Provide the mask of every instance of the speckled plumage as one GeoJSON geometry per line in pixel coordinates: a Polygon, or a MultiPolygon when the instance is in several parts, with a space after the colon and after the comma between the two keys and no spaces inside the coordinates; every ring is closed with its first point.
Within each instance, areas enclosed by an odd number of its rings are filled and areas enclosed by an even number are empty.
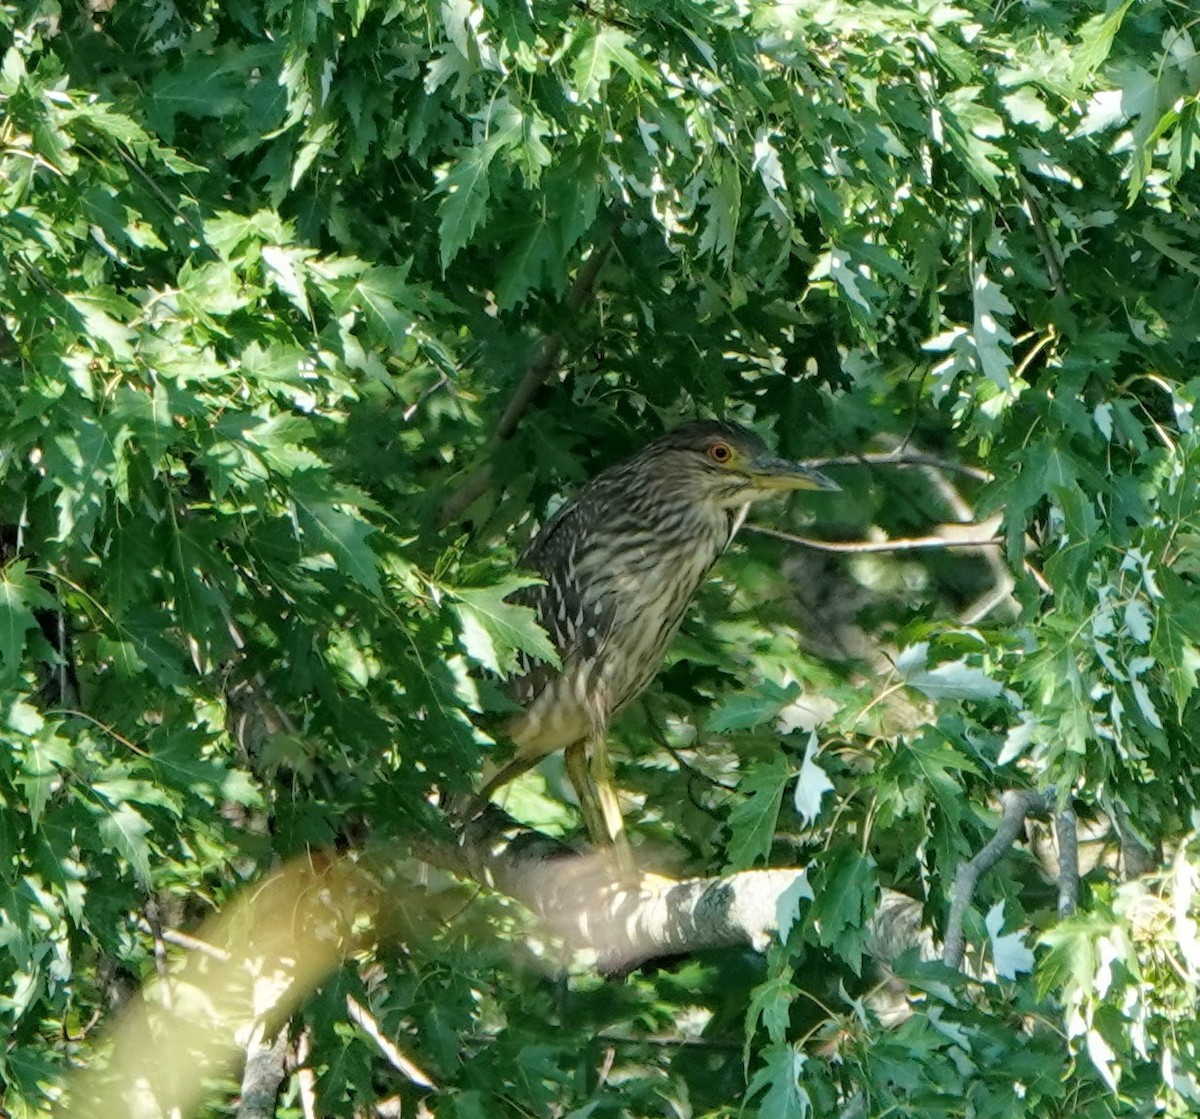
{"type": "Polygon", "coordinates": [[[611,718],[645,689],[654,676],[694,594],[741,525],[751,502],[790,488],[836,488],[816,472],[771,457],[761,438],[743,427],[717,420],[685,424],[650,443],[639,453],[601,473],[547,522],[521,558],[520,566],[539,573],[546,583],[523,591],[522,601],[534,609],[561,658],[562,670],[541,662],[522,662],[524,674],[510,683],[510,692],[523,708],[504,728],[517,749],[514,761],[483,774],[482,797],[547,754],[585,742],[602,743],[611,718]]]}

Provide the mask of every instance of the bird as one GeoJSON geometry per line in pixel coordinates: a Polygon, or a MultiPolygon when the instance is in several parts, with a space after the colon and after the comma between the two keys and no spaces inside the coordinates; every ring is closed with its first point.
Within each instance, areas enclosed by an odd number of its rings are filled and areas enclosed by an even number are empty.
{"type": "Polygon", "coordinates": [[[648,443],[641,451],[598,474],[542,526],[518,561],[520,567],[540,577],[540,581],[517,592],[512,601],[531,607],[559,656],[559,666],[521,654],[506,689],[521,711],[507,719],[501,733],[516,749],[510,760],[485,766],[473,804],[481,811],[497,790],[548,755],[563,749],[568,775],[578,795],[581,814],[594,844],[627,849],[620,805],[608,771],[607,734],[611,719],[645,690],[654,677],[694,595],[742,525],[752,503],[794,490],[838,490],[837,484],[814,468],[774,456],[756,432],[725,420],[699,420],[680,425],[648,443]]]}

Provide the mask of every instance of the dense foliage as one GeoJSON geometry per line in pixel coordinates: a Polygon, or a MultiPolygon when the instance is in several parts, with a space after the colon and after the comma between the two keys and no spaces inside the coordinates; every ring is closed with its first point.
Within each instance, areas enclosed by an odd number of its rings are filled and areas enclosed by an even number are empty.
{"type": "MultiPolygon", "coordinates": [[[[129,990],[155,974],[155,929],[188,929],[289,856],[446,833],[433,791],[464,791],[491,747],[486,712],[502,706],[494,675],[544,638],[508,595],[520,545],[560,495],[679,418],[714,413],[753,422],[792,458],[920,451],[932,466],[833,465],[844,491],[757,509],[760,524],[829,540],[901,539],[995,516],[1002,547],[824,555],[746,532],[703,591],[661,677],[614,733],[634,841],[677,874],[805,864],[813,893],[768,953],[708,953],[616,980],[536,963],[527,915],[506,900],[413,868],[408,928],[363,947],[295,1016],[322,1115],[366,1113],[378,1098],[449,1115],[1183,1116],[1200,1107],[1198,749],[1200,734],[1200,375],[1200,61],[1191,6],[1167,0],[980,3],[475,0],[125,0],[0,4],[0,729],[0,1081],[8,1114],[45,1114],[70,1067],[102,1061],[106,1023],[129,990]],[[1061,920],[1042,866],[1017,849],[983,880],[966,924],[969,942],[994,965],[979,982],[905,960],[916,1013],[883,1025],[861,1000],[874,979],[862,950],[881,885],[910,893],[940,930],[956,866],[988,842],[1004,790],[1050,787],[1099,847],[1074,916],[1061,920]],[[345,1012],[350,993],[437,1084],[428,1090],[403,1077],[345,1012]]],[[[510,808],[552,832],[577,826],[548,777],[514,788],[510,808]]],[[[209,1113],[224,1114],[232,1095],[215,1085],[209,1113]]],[[[293,1076],[279,1113],[301,1113],[293,1076]]]]}

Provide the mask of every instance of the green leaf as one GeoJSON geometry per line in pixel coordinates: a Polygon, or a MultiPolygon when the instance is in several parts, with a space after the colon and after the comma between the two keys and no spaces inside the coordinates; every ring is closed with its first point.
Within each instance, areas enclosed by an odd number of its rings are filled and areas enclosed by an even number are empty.
{"type": "Polygon", "coordinates": [[[25,561],[15,561],[0,569],[0,680],[12,680],[17,675],[22,662],[28,633],[40,629],[34,610],[53,608],[54,601],[35,578],[29,575],[25,561]]]}
{"type": "Polygon", "coordinates": [[[812,901],[814,896],[805,871],[800,871],[795,880],[779,895],[776,905],[776,911],[779,941],[785,945],[800,917],[802,901],[812,901]]]}
{"type": "Polygon", "coordinates": [[[1078,31],[1079,42],[1071,51],[1071,81],[1075,88],[1081,88],[1084,84],[1109,56],[1116,35],[1133,4],[1133,0],[1123,0],[1120,4],[1105,14],[1092,17],[1078,31]]]}
{"type": "Polygon", "coordinates": [[[235,75],[223,71],[208,58],[197,57],[176,71],[159,70],[146,95],[144,102],[151,127],[169,143],[174,140],[175,117],[180,114],[195,117],[225,117],[239,110],[243,105],[242,90],[235,75]]]}
{"type": "Polygon", "coordinates": [[[1165,600],[1158,611],[1149,653],[1157,662],[1166,679],[1168,693],[1174,702],[1177,717],[1182,719],[1186,705],[1196,690],[1200,668],[1200,604],[1193,589],[1171,570],[1163,569],[1156,573],[1165,600]]]}
{"type": "Polygon", "coordinates": [[[547,278],[561,273],[561,240],[557,224],[540,217],[530,224],[528,231],[505,256],[496,289],[496,303],[503,310],[508,310],[527,300],[532,290],[540,286],[547,278]]]}
{"type": "Polygon", "coordinates": [[[942,102],[945,137],[950,148],[957,154],[976,181],[993,197],[999,196],[999,182],[1003,173],[997,163],[1005,153],[989,141],[1004,134],[1004,125],[1001,117],[991,108],[980,102],[981,87],[965,86],[948,91],[942,102]]]}
{"type": "Polygon", "coordinates": [[[705,193],[702,200],[707,207],[707,216],[700,239],[699,248],[701,253],[712,253],[720,259],[727,269],[733,266],[738,227],[741,215],[742,181],[738,168],[732,162],[723,160],[717,163],[712,173],[712,184],[705,193]]]}
{"type": "Polygon", "coordinates": [[[150,882],[150,848],[146,838],[152,827],[136,810],[126,803],[121,803],[109,808],[105,808],[99,822],[99,834],[105,845],[114,850],[128,861],[143,884],[148,886],[150,882]]]}
{"type": "Polygon", "coordinates": [[[823,769],[816,762],[814,756],[818,748],[817,736],[813,732],[809,739],[793,797],[794,806],[804,826],[809,827],[820,815],[822,798],[826,792],[833,791],[834,786],[823,769]]]}
{"type": "Polygon", "coordinates": [[[315,488],[307,488],[304,492],[295,492],[293,496],[302,538],[306,548],[308,560],[320,563],[327,559],[336,570],[343,572],[373,595],[381,592],[378,558],[366,542],[376,530],[374,526],[362,518],[349,506],[317,498],[315,488]]]}
{"type": "Polygon", "coordinates": [[[738,791],[743,797],[730,813],[729,824],[731,834],[727,853],[729,870],[745,869],[768,857],[774,837],[783,794],[793,774],[784,754],[780,751],[773,755],[769,761],[753,763],[738,782],[738,791]]]}
{"type": "Polygon", "coordinates": [[[1033,953],[1026,947],[1024,938],[1020,932],[1006,934],[1002,933],[1004,922],[1004,902],[997,902],[988,912],[985,918],[985,925],[991,945],[993,962],[997,974],[1002,978],[1013,980],[1020,974],[1032,971],[1035,962],[1033,953]]]}
{"type": "Polygon", "coordinates": [[[59,770],[69,767],[72,756],[71,742],[59,736],[53,727],[45,726],[24,739],[21,755],[19,783],[25,794],[31,824],[36,829],[42,817],[51,794],[59,781],[59,770]]]}
{"type": "Polygon", "coordinates": [[[307,263],[315,254],[314,250],[265,244],[261,250],[261,257],[269,278],[273,283],[306,318],[312,317],[304,276],[307,270],[307,263]]]}
{"type": "Polygon", "coordinates": [[[638,60],[628,47],[632,40],[628,33],[610,25],[597,22],[589,30],[581,42],[572,65],[572,82],[580,102],[585,104],[599,99],[602,89],[609,81],[613,67],[618,67],[634,77],[639,75],[638,60]]]}
{"type": "Polygon", "coordinates": [[[1003,694],[1003,686],[980,669],[969,666],[964,658],[928,667],[929,642],[922,642],[903,649],[896,659],[896,668],[900,680],[933,700],[954,699],[995,699],[1003,694]]]}
{"type": "Polygon", "coordinates": [[[473,588],[455,587],[446,589],[455,598],[454,606],[460,622],[460,640],[468,655],[488,669],[499,674],[507,674],[517,666],[517,653],[524,653],[533,658],[558,667],[562,662],[531,608],[505,601],[513,593],[531,584],[528,579],[518,575],[511,575],[493,586],[473,588]]]}
{"type": "Polygon", "coordinates": [[[801,991],[784,976],[773,976],[755,988],[752,998],[747,1009],[745,1027],[748,1044],[761,1021],[772,1044],[778,1044],[785,1041],[790,1023],[790,1012],[793,1003],[801,991]]]}
{"type": "Polygon", "coordinates": [[[807,1091],[799,1082],[807,1058],[798,1046],[786,1044],[772,1044],[765,1051],[766,1064],[755,1073],[747,1088],[747,1098],[751,1099],[765,1090],[758,1112],[761,1119],[807,1119],[812,1113],[812,1101],[807,1091]]]}
{"type": "Polygon", "coordinates": [[[814,899],[805,916],[805,924],[816,930],[818,944],[833,949],[856,973],[860,973],[863,950],[870,932],[870,918],[876,907],[879,891],[874,860],[853,846],[841,844],[811,869],[814,899]]]}
{"type": "Polygon", "coordinates": [[[984,266],[980,264],[973,271],[973,294],[974,322],[972,336],[975,346],[981,372],[1003,392],[1011,388],[1010,370],[1012,366],[1010,352],[1014,339],[1003,324],[1014,315],[1015,309],[1000,287],[987,276],[984,266]]]}
{"type": "Polygon", "coordinates": [[[491,190],[489,171],[496,149],[493,145],[480,145],[463,153],[454,167],[439,185],[439,191],[445,195],[440,208],[439,240],[441,266],[444,271],[470,239],[486,216],[491,190]]]}
{"type": "Polygon", "coordinates": [[[412,316],[402,308],[411,296],[407,283],[408,268],[377,267],[370,269],[355,282],[352,291],[373,328],[394,351],[403,351],[414,321],[412,316]]]}
{"type": "Polygon", "coordinates": [[[765,680],[757,686],[753,692],[728,695],[712,710],[708,718],[707,727],[710,732],[718,734],[760,726],[775,720],[783,710],[799,696],[802,690],[799,684],[793,681],[783,687],[770,680],[765,680]]]}

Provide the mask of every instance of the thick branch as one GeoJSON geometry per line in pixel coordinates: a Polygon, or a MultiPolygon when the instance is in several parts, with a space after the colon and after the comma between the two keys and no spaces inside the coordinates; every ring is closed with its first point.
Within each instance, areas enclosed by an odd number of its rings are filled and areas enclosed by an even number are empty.
{"type": "Polygon", "coordinates": [[[265,1040],[260,1030],[256,1030],[247,1046],[247,1053],[236,1119],[274,1119],[280,1087],[286,1074],[287,1030],[283,1027],[269,1043],[265,1040]]]}
{"type": "Polygon", "coordinates": [[[1074,913],[1077,907],[1080,883],[1080,872],[1076,815],[1069,805],[1057,815],[1055,823],[1058,853],[1058,912],[1060,917],[1067,917],[1074,913]]]}
{"type": "MultiPolygon", "coordinates": [[[[805,871],[799,868],[750,870],[715,877],[675,880],[648,873],[634,879],[620,874],[607,856],[596,852],[575,853],[546,838],[512,830],[508,818],[494,808],[466,829],[459,845],[424,844],[417,856],[510,896],[535,913],[572,951],[591,953],[599,969],[608,973],[626,971],[651,959],[721,947],[748,947],[764,952],[778,928],[781,898],[804,883],[805,871]]],[[[928,931],[920,931],[920,905],[888,890],[889,905],[881,905],[872,924],[871,944],[889,960],[909,948],[931,946],[928,931]]]]}
{"type": "Polygon", "coordinates": [[[965,936],[963,926],[966,911],[971,904],[980,877],[998,862],[1012,846],[1020,834],[1026,817],[1031,814],[1045,812],[1048,806],[1048,795],[1029,790],[1007,792],[1002,799],[1002,817],[992,838],[971,860],[959,864],[952,892],[943,951],[943,961],[947,966],[957,969],[961,967],[965,951],[965,936]]]}

